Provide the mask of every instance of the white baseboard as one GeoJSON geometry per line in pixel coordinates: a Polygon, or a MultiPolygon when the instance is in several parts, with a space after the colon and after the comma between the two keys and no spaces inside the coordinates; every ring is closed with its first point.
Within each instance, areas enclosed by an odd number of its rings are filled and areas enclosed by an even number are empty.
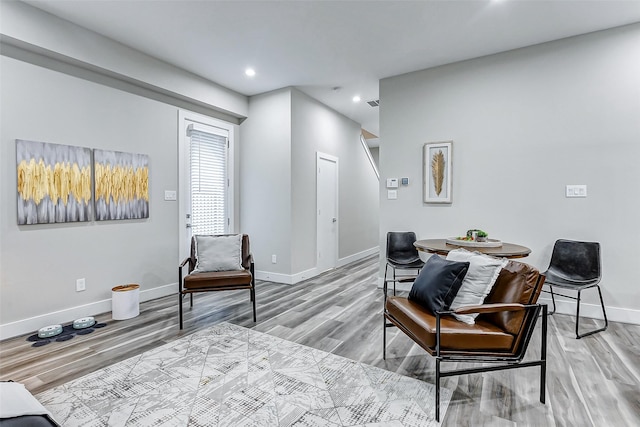
{"type": "MultiPolygon", "coordinates": [[[[322,273],[315,267],[310,269],[297,273],[291,275],[266,271],[258,270],[255,271],[256,277],[257,280],[261,280],[292,285],[316,276],[322,273]]],[[[338,259],[336,267],[341,267],[369,256],[378,252],[379,247],[375,247],[370,249],[338,259]]]]}
{"type": "MultiPolygon", "coordinates": [[[[640,310],[617,307],[606,306],[607,317],[609,321],[640,325],[640,310]]],[[[600,304],[594,304],[581,302],[580,317],[604,320],[600,304]]],[[[575,316],[576,310],[576,302],[567,300],[562,300],[556,297],[556,308],[558,313],[571,315],[575,316]]],[[[396,283],[396,291],[410,291],[412,283],[396,283]]],[[[538,303],[543,303],[548,305],[550,311],[552,308],[552,302],[550,296],[540,296],[538,303]]],[[[383,289],[383,277],[378,277],[378,288],[383,289]]]]}
{"type": "Polygon", "coordinates": [[[316,267],[291,275],[284,274],[265,271],[256,270],[255,272],[257,280],[261,280],[291,285],[295,284],[299,282],[316,276],[319,274],[316,267]]]}
{"type": "MultiPolygon", "coordinates": [[[[606,306],[606,311],[608,320],[618,322],[640,325],[640,310],[617,307],[606,306]]],[[[604,320],[600,304],[596,304],[581,302],[580,307],[580,316],[590,318],[604,320]]],[[[575,316],[576,312],[576,301],[562,300],[556,297],[556,309],[558,313],[571,315],[575,316]]],[[[540,296],[538,302],[547,304],[550,310],[552,310],[552,303],[551,296],[540,296]]]]}
{"type": "Polygon", "coordinates": [[[354,262],[367,257],[374,254],[378,253],[380,247],[378,246],[356,253],[343,258],[340,258],[337,262],[337,267],[341,267],[346,265],[352,262],[354,262]]]}
{"type": "MultiPolygon", "coordinates": [[[[87,316],[93,316],[111,311],[111,298],[102,300],[37,316],[0,325],[0,340],[3,340],[36,331],[44,326],[67,323],[79,318],[87,316]]],[[[173,283],[156,287],[151,289],[141,289],[140,294],[140,301],[142,302],[177,293],[178,292],[177,283],[173,283]]]]}

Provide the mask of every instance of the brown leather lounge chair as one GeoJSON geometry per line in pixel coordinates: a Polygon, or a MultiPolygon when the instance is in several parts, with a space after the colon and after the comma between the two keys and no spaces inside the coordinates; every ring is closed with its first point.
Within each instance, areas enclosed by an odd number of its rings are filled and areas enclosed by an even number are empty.
{"type": "Polygon", "coordinates": [[[386,327],[396,326],[436,359],[436,421],[440,420],[439,412],[440,400],[440,378],[467,374],[536,366],[540,366],[540,402],[545,403],[546,349],[547,323],[547,305],[536,304],[545,278],[536,269],[526,264],[510,260],[501,271],[494,286],[483,304],[459,308],[455,312],[459,314],[480,313],[473,325],[462,322],[451,316],[453,310],[433,313],[405,297],[391,296],[385,299],[383,337],[383,358],[386,358],[386,327]],[[533,333],[538,317],[542,321],[541,353],[540,360],[522,361],[533,333]],[[491,362],[497,365],[446,371],[441,371],[440,362],[475,362],[482,363],[491,362]]]}
{"type": "Polygon", "coordinates": [[[213,271],[198,273],[192,273],[197,264],[195,236],[192,237],[191,244],[190,256],[183,261],[179,267],[179,307],[180,329],[183,329],[183,298],[186,294],[190,294],[190,306],[193,307],[193,293],[233,290],[246,289],[250,289],[250,297],[253,307],[253,321],[256,322],[255,282],[254,264],[253,259],[250,249],[249,238],[247,234],[242,235],[241,261],[243,269],[231,271],[213,271]],[[183,277],[183,268],[188,264],[188,274],[183,277]]]}

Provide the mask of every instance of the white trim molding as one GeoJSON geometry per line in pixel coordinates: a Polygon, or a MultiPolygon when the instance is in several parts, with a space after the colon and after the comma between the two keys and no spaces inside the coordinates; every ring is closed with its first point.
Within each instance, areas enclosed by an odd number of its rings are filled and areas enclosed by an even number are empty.
{"type": "MultiPolygon", "coordinates": [[[[617,307],[606,306],[606,311],[608,320],[618,322],[640,325],[640,310],[617,307]]],[[[580,307],[580,316],[583,317],[603,320],[602,307],[598,304],[581,302],[580,307]]],[[[575,317],[576,311],[576,302],[562,299],[556,298],[556,307],[557,313],[571,315],[575,317]]],[[[551,297],[546,295],[540,297],[537,302],[547,304],[550,310],[553,308],[551,297]]]]}
{"type": "Polygon", "coordinates": [[[353,254],[343,258],[339,258],[337,262],[337,267],[341,267],[346,265],[352,262],[354,262],[367,257],[374,254],[378,253],[380,247],[378,246],[372,248],[353,254]]]}
{"type": "MultiPolygon", "coordinates": [[[[111,312],[111,298],[102,300],[41,315],[4,324],[0,325],[0,340],[4,340],[10,338],[30,333],[34,333],[39,329],[48,325],[67,323],[79,318],[87,316],[95,316],[106,313],[111,312]]],[[[147,301],[177,293],[178,289],[177,282],[140,291],[140,302],[147,301]]]]}
{"type": "Polygon", "coordinates": [[[305,271],[290,275],[286,274],[269,272],[267,271],[256,271],[256,280],[261,280],[290,285],[296,284],[300,282],[316,276],[319,274],[317,268],[314,268],[306,270],[305,271]]]}
{"type": "MultiPolygon", "coordinates": [[[[267,281],[291,285],[296,284],[300,282],[317,276],[321,274],[316,267],[297,273],[289,275],[290,274],[277,273],[258,270],[255,272],[257,280],[267,281]]],[[[340,259],[337,262],[337,267],[341,267],[374,254],[378,252],[379,247],[375,247],[370,249],[356,253],[340,259]]]]}

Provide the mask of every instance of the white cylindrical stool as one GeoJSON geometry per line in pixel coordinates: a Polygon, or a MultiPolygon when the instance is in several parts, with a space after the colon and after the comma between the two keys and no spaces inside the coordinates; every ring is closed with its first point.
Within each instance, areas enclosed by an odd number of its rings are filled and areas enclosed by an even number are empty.
{"type": "Polygon", "coordinates": [[[112,320],[123,320],[132,318],[139,315],[139,290],[140,286],[137,284],[129,284],[125,285],[122,285],[112,288],[112,320]]]}

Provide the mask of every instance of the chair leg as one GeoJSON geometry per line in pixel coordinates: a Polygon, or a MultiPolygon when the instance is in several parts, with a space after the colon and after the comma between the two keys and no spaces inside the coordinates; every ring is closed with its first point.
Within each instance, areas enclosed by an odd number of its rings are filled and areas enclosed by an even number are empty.
{"type": "Polygon", "coordinates": [[[396,269],[392,267],[393,269],[393,295],[396,296],[396,269]]]}
{"type": "Polygon", "coordinates": [[[553,310],[547,314],[552,315],[556,312],[556,304],[553,289],[551,285],[549,285],[549,287],[551,295],[553,306],[553,310]]]}
{"type": "Polygon", "coordinates": [[[436,358],[436,374],[435,385],[436,389],[435,402],[435,413],[436,421],[439,422],[440,420],[440,366],[441,360],[438,358],[436,358]]]}
{"type": "Polygon", "coordinates": [[[182,301],[183,296],[181,291],[180,290],[178,294],[179,304],[179,314],[180,328],[182,331],[183,327],[183,299],[182,301]]]}
{"type": "Polygon", "coordinates": [[[386,304],[387,294],[387,278],[388,264],[385,264],[384,278],[383,281],[383,292],[384,294],[383,307],[384,309],[384,304],[386,304]]]}
{"type": "Polygon", "coordinates": [[[547,305],[543,305],[542,311],[541,340],[541,354],[540,377],[540,402],[544,404],[545,403],[546,389],[546,365],[547,343],[547,327],[548,329],[547,320],[548,311],[547,305]]]}
{"type": "Polygon", "coordinates": [[[383,360],[386,360],[386,319],[383,312],[383,360]]]}
{"type": "Polygon", "coordinates": [[[581,334],[579,332],[579,327],[580,295],[580,291],[578,291],[577,301],[576,322],[576,330],[575,328],[576,335],[576,339],[580,339],[583,337],[591,335],[600,332],[605,331],[608,327],[608,321],[602,296],[601,290],[599,285],[595,285],[598,291],[604,318],[604,323],[605,321],[604,327],[600,328],[581,334]]]}
{"type": "Polygon", "coordinates": [[[190,293],[190,307],[193,307],[193,293],[190,293]]]}
{"type": "Polygon", "coordinates": [[[256,302],[255,291],[255,287],[252,287],[250,291],[252,303],[253,305],[253,320],[255,324],[256,322],[256,302]]]}

